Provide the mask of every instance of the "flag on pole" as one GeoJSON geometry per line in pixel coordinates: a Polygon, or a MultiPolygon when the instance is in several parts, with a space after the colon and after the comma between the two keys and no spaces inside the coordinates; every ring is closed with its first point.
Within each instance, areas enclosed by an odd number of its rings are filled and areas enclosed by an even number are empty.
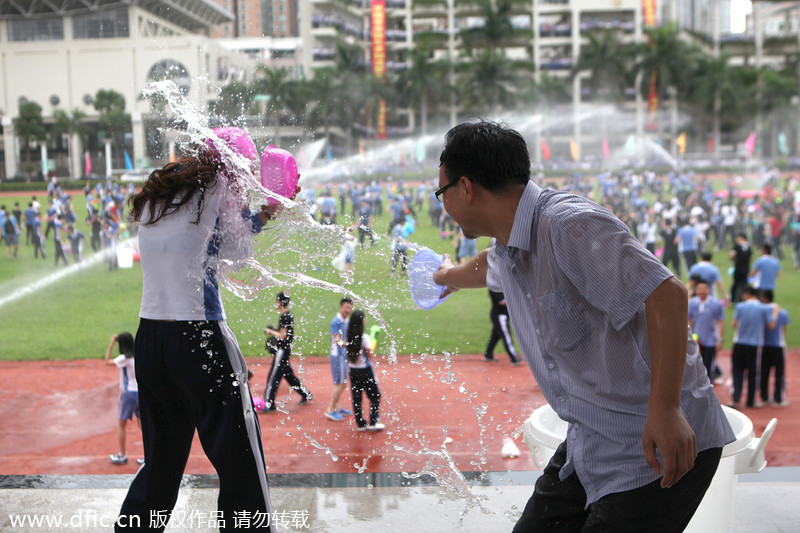
{"type": "Polygon", "coordinates": [[[624,146],[624,150],[629,157],[635,157],[638,153],[638,145],[636,135],[630,134],[627,139],[624,146]]]}
{"type": "Polygon", "coordinates": [[[606,139],[604,136],[602,145],[603,155],[604,159],[608,159],[610,157],[610,153],[609,146],[607,138],[606,139]]]}
{"type": "Polygon", "coordinates": [[[87,149],[85,152],[85,174],[87,175],[91,174],[92,168],[91,160],[89,151],[87,149]]]}
{"type": "Polygon", "coordinates": [[[328,143],[326,153],[326,159],[329,164],[332,162],[332,149],[330,143],[328,143]]]}
{"type": "Polygon", "coordinates": [[[575,138],[570,138],[570,151],[573,161],[578,161],[578,160],[580,156],[579,149],[578,145],[574,139],[575,138]]]}
{"type": "Polygon", "coordinates": [[[365,165],[365,149],[363,141],[359,141],[359,151],[361,167],[365,165]]]}
{"type": "Polygon", "coordinates": [[[756,136],[755,132],[752,132],[745,141],[745,147],[749,156],[752,156],[755,151],[756,143],[756,136]]]}
{"type": "Polygon", "coordinates": [[[708,152],[713,154],[714,150],[714,146],[715,140],[713,135],[709,135],[708,140],[708,152]]]}
{"type": "Polygon", "coordinates": [[[129,154],[127,150],[125,150],[124,153],[125,164],[126,170],[133,170],[133,165],[129,154]]]}
{"type": "Polygon", "coordinates": [[[542,140],[541,145],[542,157],[544,161],[550,160],[551,156],[550,150],[546,140],[542,140]]]}
{"type": "Polygon", "coordinates": [[[682,155],[685,153],[686,149],[686,134],[687,133],[683,132],[675,139],[675,144],[677,145],[679,154],[682,155]]]}

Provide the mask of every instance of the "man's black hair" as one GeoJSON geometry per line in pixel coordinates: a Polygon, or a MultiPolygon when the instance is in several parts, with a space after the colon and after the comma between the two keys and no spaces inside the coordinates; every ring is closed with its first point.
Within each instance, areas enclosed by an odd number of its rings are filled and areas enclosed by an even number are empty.
{"type": "Polygon", "coordinates": [[[524,139],[518,132],[495,122],[480,121],[460,124],[448,131],[445,137],[445,146],[440,156],[440,167],[443,167],[449,183],[455,182],[463,176],[490,191],[501,191],[514,184],[526,185],[530,178],[530,156],[524,139]]]}
{"type": "Polygon", "coordinates": [[[343,304],[348,303],[353,304],[353,303],[352,299],[348,297],[345,297],[340,300],[340,308],[343,304]]]}

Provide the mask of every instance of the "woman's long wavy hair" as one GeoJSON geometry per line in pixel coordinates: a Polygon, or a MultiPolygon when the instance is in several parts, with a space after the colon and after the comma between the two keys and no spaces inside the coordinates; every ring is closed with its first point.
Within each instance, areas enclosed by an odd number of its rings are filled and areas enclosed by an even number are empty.
{"type": "Polygon", "coordinates": [[[355,310],[350,315],[347,328],[347,348],[346,346],[347,357],[350,362],[355,362],[358,358],[362,348],[362,341],[364,329],[364,313],[360,310],[355,310]]]}
{"type": "Polygon", "coordinates": [[[213,160],[205,150],[201,149],[197,156],[183,157],[177,162],[170,162],[162,168],[151,173],[140,192],[133,195],[130,200],[132,219],[147,224],[152,224],[182,208],[199,192],[197,196],[197,217],[193,223],[198,224],[204,207],[205,194],[208,188],[214,185],[223,165],[213,160]],[[141,221],[147,204],[150,204],[150,214],[147,220],[141,221]]]}

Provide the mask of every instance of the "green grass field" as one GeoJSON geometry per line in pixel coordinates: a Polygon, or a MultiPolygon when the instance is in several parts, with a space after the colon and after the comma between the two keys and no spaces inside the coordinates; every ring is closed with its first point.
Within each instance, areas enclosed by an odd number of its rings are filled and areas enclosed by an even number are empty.
{"type": "MultiPolygon", "coordinates": [[[[5,249],[0,250],[0,360],[99,358],[103,356],[111,335],[125,330],[136,331],[141,293],[141,269],[137,262],[132,269],[120,269],[110,272],[104,261],[78,270],[39,289],[12,299],[8,297],[65,268],[55,269],[52,238],[47,243],[47,260],[34,260],[32,247],[24,245],[24,233],[18,259],[5,260],[5,249]]],[[[328,230],[295,222],[255,236],[257,260],[271,268],[276,282],[254,291],[255,297],[245,300],[224,289],[223,294],[229,324],[235,333],[246,356],[263,355],[263,326],[278,322],[273,303],[277,291],[290,285],[296,324],[295,353],[307,356],[328,354],[328,325],[336,312],[343,292],[341,275],[330,266],[330,260],[337,250],[339,239],[328,230]],[[328,282],[334,291],[319,287],[328,282]],[[298,279],[303,276],[310,278],[302,283],[298,279]]],[[[385,355],[393,348],[398,354],[421,353],[481,353],[490,331],[489,300],[486,290],[461,291],[431,311],[420,311],[411,300],[406,276],[389,273],[389,239],[385,235],[389,215],[385,213],[374,222],[377,240],[375,248],[357,249],[351,282],[344,287],[356,295],[358,307],[367,308],[371,322],[381,316],[387,329],[377,351],[385,355]]],[[[787,253],[778,283],[777,299],[795,321],[800,319],[800,279],[787,253]]],[[[412,240],[420,246],[427,246],[440,253],[453,253],[451,239],[443,240],[422,211],[412,240]]],[[[730,286],[728,249],[715,253],[714,261],[721,269],[725,286],[730,286]]],[[[76,194],[73,200],[79,220],[77,227],[88,235],[83,197],[76,194]]],[[[800,346],[800,330],[789,325],[787,339],[790,347],[800,346]]],[[[10,206],[17,200],[25,207],[30,197],[22,194],[0,199],[0,203],[10,206]]],[[[247,268],[235,276],[247,282],[255,280],[255,269],[247,268]]],[[[727,313],[725,348],[730,348],[730,307],[727,313]]],[[[88,262],[93,255],[87,243],[83,257],[88,262]]],[[[489,240],[480,239],[479,250],[487,245],[489,240]]]]}

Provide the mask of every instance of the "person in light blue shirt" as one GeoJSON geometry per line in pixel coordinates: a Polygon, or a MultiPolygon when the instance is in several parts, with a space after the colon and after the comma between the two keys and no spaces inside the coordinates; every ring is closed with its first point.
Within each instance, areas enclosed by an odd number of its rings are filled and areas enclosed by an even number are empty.
{"type": "Polygon", "coordinates": [[[710,380],[713,383],[713,367],[717,350],[721,348],[724,329],[724,314],[723,307],[717,299],[710,295],[710,286],[705,280],[695,282],[695,296],[689,300],[688,317],[693,330],[697,337],[701,355],[710,380]]]}
{"type": "Polygon", "coordinates": [[[703,497],[718,466],[723,445],[736,440],[706,374],[694,340],[688,340],[687,288],[632,235],[629,228],[608,210],[580,196],[539,187],[530,180],[530,152],[521,134],[497,123],[481,121],[457,125],[447,133],[440,161],[437,196],[467,238],[494,237],[497,242],[468,263],[455,266],[448,255],[434,274],[433,281],[446,288],[443,297],[460,288],[485,288],[504,293],[520,346],[537,383],[552,409],[567,423],[566,438],[549,461],[513,531],[683,531],[703,497]]]}
{"type": "Polygon", "coordinates": [[[748,285],[742,292],[742,301],[736,305],[732,322],[732,327],[736,331],[733,342],[732,359],[733,386],[731,408],[738,408],[742,393],[744,375],[747,371],[748,387],[746,405],[749,408],[757,407],[755,400],[756,388],[757,360],[758,349],[763,343],[763,334],[766,327],[775,328],[775,322],[770,308],[764,305],[758,300],[756,290],[748,285]]]}
{"type": "Polygon", "coordinates": [[[775,291],[777,278],[781,270],[781,265],[777,258],[771,255],[771,245],[765,244],[762,248],[762,256],[757,259],[753,266],[753,270],[748,277],[756,277],[756,282],[754,285],[757,290],[762,290],[767,289],[775,291]]]}
{"type": "Polygon", "coordinates": [[[683,254],[687,270],[690,270],[697,261],[697,254],[699,238],[696,230],[689,220],[685,220],[676,235],[675,241],[679,246],[679,251],[683,254]]]}
{"type": "Polygon", "coordinates": [[[785,335],[786,326],[791,323],[787,310],[780,308],[773,302],[774,296],[773,291],[767,289],[759,292],[759,298],[762,303],[772,309],[773,313],[777,310],[777,316],[775,328],[765,327],[764,332],[764,341],[762,352],[760,379],[761,383],[760,389],[762,401],[766,403],[769,399],[769,380],[772,368],[775,368],[774,379],[774,394],[772,402],[773,406],[785,406],[790,405],[783,398],[785,386],[784,377],[786,340],[785,335]]]}
{"type": "Polygon", "coordinates": [[[691,290],[693,277],[701,279],[707,283],[711,291],[711,296],[720,300],[724,307],[726,303],[726,291],[722,281],[719,269],[711,261],[713,255],[709,252],[701,252],[701,260],[689,269],[689,285],[691,290]]]}
{"type": "Polygon", "coordinates": [[[349,317],[353,310],[353,301],[346,297],[341,299],[339,311],[330,324],[330,336],[331,340],[330,361],[332,376],[334,386],[330,403],[323,416],[334,421],[342,421],[346,415],[351,415],[352,411],[342,408],[339,403],[341,395],[347,386],[348,364],[346,353],[347,327],[349,317]]]}

